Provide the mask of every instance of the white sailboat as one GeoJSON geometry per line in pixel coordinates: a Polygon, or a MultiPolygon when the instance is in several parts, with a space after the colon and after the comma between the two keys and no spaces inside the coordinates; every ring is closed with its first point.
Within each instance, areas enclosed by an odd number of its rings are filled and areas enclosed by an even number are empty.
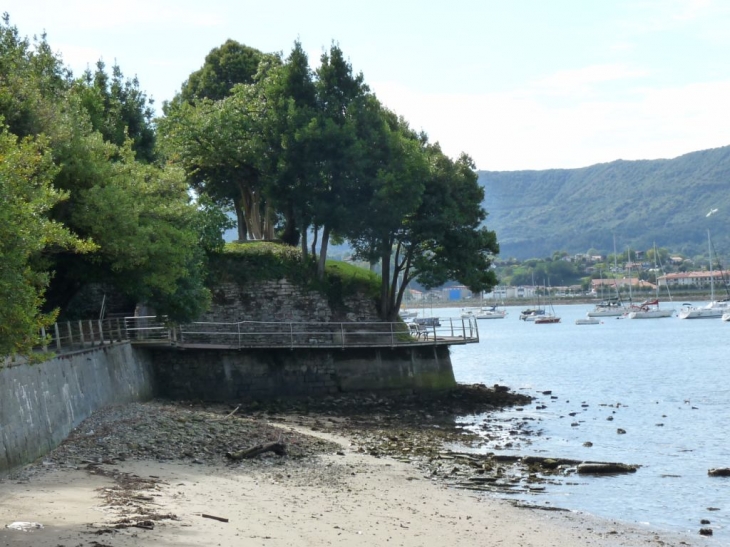
{"type": "MultiPolygon", "coordinates": [[[[587,313],[587,318],[610,317],[618,317],[622,316],[627,312],[627,308],[622,302],[620,297],[617,283],[614,278],[614,287],[616,291],[616,297],[604,300],[596,305],[595,308],[587,313]]],[[[616,243],[614,238],[614,273],[618,272],[617,262],[616,243]]],[[[601,283],[601,287],[603,287],[603,283],[601,283]]]]}
{"type": "Polygon", "coordinates": [[[545,313],[534,318],[534,324],[553,324],[560,323],[560,317],[556,315],[549,295],[550,295],[548,287],[545,287],[546,291],[546,297],[548,301],[549,310],[545,313]]]}
{"type": "MultiPolygon", "coordinates": [[[[630,319],[651,319],[672,317],[674,313],[674,309],[670,308],[659,308],[659,293],[658,282],[656,285],[656,298],[653,300],[647,300],[639,304],[638,309],[633,309],[626,315],[630,319]]],[[[656,257],[656,247],[654,244],[654,255],[655,271],[658,271],[658,267],[656,257]]],[[[668,284],[666,289],[669,290],[668,284]]]]}
{"type": "MultiPolygon", "coordinates": [[[[683,306],[678,315],[679,319],[721,318],[724,314],[730,312],[730,298],[726,298],[722,300],[715,300],[714,291],[714,280],[715,274],[712,257],[712,245],[710,235],[710,231],[708,230],[709,265],[710,277],[711,298],[709,303],[703,306],[698,307],[687,304],[683,306]]],[[[722,267],[720,265],[720,272],[726,291],[728,290],[724,278],[722,267]]]]}

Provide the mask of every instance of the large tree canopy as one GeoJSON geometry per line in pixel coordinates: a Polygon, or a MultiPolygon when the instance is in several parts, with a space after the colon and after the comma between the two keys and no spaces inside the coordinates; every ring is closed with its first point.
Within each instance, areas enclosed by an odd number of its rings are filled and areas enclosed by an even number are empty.
{"type": "Polygon", "coordinates": [[[39,332],[55,320],[57,309],[47,313],[42,312],[44,293],[49,281],[49,273],[32,268],[32,258],[42,253],[62,249],[74,252],[92,251],[96,247],[88,242],[83,242],[74,236],[62,225],[49,219],[48,213],[53,206],[68,198],[67,194],[53,188],[52,182],[56,169],[43,139],[35,140],[28,138],[19,141],[3,128],[0,133],[0,243],[0,350],[2,356],[15,353],[26,354],[39,340],[39,332]]]}
{"type": "Polygon", "coordinates": [[[5,302],[14,302],[0,312],[0,353],[26,350],[33,341],[33,331],[62,311],[75,292],[87,284],[111,284],[135,301],[147,303],[176,319],[190,319],[197,315],[208,301],[208,290],[203,286],[205,251],[220,245],[224,217],[191,200],[186,177],[177,166],[156,164],[155,138],[150,102],[134,80],[125,79],[117,65],[108,76],[102,63],[76,81],[43,37],[33,43],[21,37],[6,15],[0,25],[0,121],[4,125],[0,166],[1,276],[0,291],[5,302]]]}
{"type": "Polygon", "coordinates": [[[348,238],[361,258],[382,263],[381,311],[384,317],[395,318],[406,284],[414,278],[431,287],[451,279],[461,281],[476,291],[488,289],[497,282],[490,267],[493,255],[498,252],[495,234],[482,226],[487,215],[480,205],[483,197],[472,162],[466,155],[454,161],[445,156],[437,145],[429,144],[426,135],[413,132],[404,121],[383,107],[367,87],[362,74],[356,74],[338,46],[333,45],[322,56],[318,68],[312,70],[300,43],[296,42],[288,58],[260,64],[251,82],[234,86],[227,97],[217,100],[200,100],[168,109],[166,118],[159,121],[167,156],[185,168],[196,189],[220,203],[240,201],[248,235],[271,238],[276,214],[282,239],[292,245],[300,241],[305,259],[310,251],[308,236],[312,234],[311,254],[316,256],[317,271],[322,277],[330,237],[348,238]]]}

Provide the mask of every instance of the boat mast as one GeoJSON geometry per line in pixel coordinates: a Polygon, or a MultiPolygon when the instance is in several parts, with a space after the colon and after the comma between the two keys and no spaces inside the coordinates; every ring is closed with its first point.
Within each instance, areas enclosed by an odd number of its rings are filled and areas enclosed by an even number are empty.
{"type": "Polygon", "coordinates": [[[631,264],[630,247],[627,246],[627,264],[629,276],[629,304],[633,304],[632,293],[632,279],[631,264]]]}
{"type": "Polygon", "coordinates": [[[708,238],[709,264],[710,272],[711,296],[710,302],[714,302],[714,276],[712,256],[712,246],[710,236],[710,232],[708,228],[707,232],[708,238]]]}
{"type": "Polygon", "coordinates": [[[616,241],[615,234],[613,235],[614,253],[614,285],[616,292],[618,302],[617,303],[618,305],[622,305],[619,288],[616,277],[618,273],[617,262],[617,258],[616,241]]]}

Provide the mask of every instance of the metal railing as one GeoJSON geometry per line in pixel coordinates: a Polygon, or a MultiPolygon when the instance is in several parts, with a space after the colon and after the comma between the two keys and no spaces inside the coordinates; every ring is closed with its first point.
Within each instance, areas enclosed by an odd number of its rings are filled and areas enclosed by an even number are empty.
{"type": "Polygon", "coordinates": [[[256,348],[359,347],[449,344],[479,342],[476,320],[472,318],[444,319],[444,325],[421,327],[401,322],[384,323],[380,322],[345,322],[341,323],[301,322],[261,322],[245,321],[233,323],[192,323],[175,328],[175,343],[184,346],[213,346],[238,349],[245,348],[256,348]]]}
{"type": "MultiPolygon", "coordinates": [[[[177,326],[172,326],[154,316],[135,316],[96,320],[82,320],[57,323],[50,328],[41,330],[42,344],[32,349],[35,354],[63,354],[126,341],[138,344],[207,347],[211,349],[353,347],[393,347],[397,346],[462,344],[479,342],[477,323],[475,318],[444,319],[441,325],[418,326],[412,323],[353,322],[333,323],[311,322],[263,322],[245,321],[233,323],[198,322],[177,326]]],[[[26,357],[3,357],[0,364],[7,366],[27,362],[26,357]]]]}

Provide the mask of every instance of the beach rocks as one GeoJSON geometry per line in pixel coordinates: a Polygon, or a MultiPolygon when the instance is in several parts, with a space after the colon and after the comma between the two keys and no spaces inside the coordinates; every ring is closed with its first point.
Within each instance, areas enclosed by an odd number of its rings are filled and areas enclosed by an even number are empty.
{"type": "Polygon", "coordinates": [[[720,477],[730,477],[730,468],[714,468],[708,470],[708,474],[709,476],[720,477]]]}
{"type": "Polygon", "coordinates": [[[612,462],[585,462],[577,465],[577,472],[580,474],[585,474],[604,475],[608,474],[635,473],[639,466],[612,462]]]}

